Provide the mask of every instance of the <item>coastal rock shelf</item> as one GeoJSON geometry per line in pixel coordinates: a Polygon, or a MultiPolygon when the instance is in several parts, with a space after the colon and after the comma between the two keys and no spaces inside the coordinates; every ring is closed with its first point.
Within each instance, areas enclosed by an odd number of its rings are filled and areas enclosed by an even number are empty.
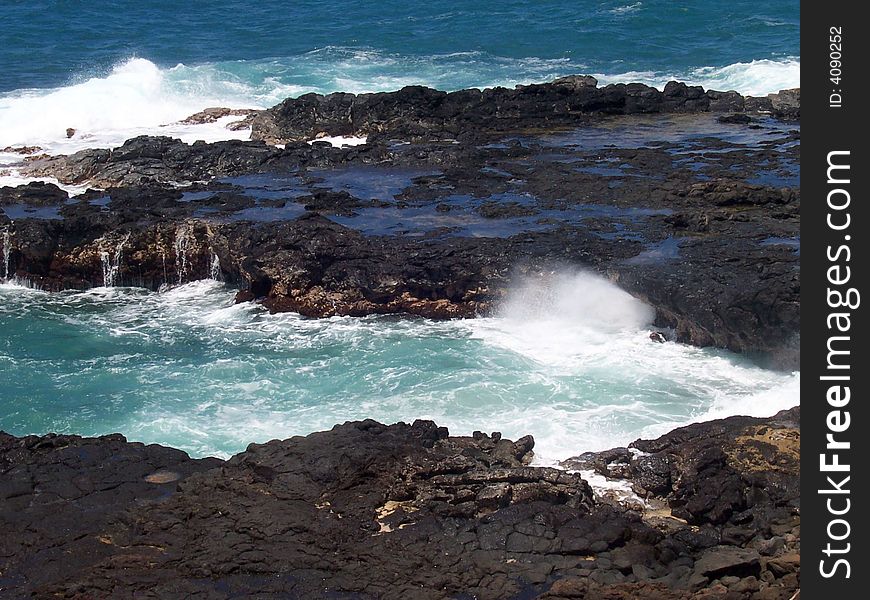
{"type": "Polygon", "coordinates": [[[593,470],[633,488],[631,500],[618,502],[593,489],[574,471],[529,466],[534,442],[529,436],[512,442],[495,433],[454,438],[429,420],[388,426],[371,421],[345,423],[323,433],[254,445],[229,460],[191,459],[178,450],[129,442],[119,435],[90,438],[52,435],[17,438],[0,432],[0,592],[39,597],[229,597],[442,598],[594,598],[666,600],[711,599],[789,600],[799,586],[799,408],[766,419],[737,417],[680,428],[658,439],[635,442],[631,447],[584,455],[565,463],[568,468],[593,470]]]}
{"type": "Polygon", "coordinates": [[[307,95],[251,116],[254,140],[187,144],[165,137],[138,137],[113,150],[87,150],[68,156],[26,158],[21,173],[95,188],[72,198],[51,183],[0,189],[0,229],[3,235],[4,273],[48,290],[131,284],[152,289],[215,276],[240,288],[238,300],[258,300],[273,311],[294,311],[310,317],[402,313],[440,319],[490,314],[518,277],[547,276],[564,268],[596,270],[657,309],[656,325],[672,329],[676,340],[759,355],[775,366],[796,369],[799,344],[799,152],[799,90],[758,99],[671,83],[662,91],[638,84],[598,87],[591,77],[572,77],[541,85],[448,94],[414,86],[394,93],[307,95]],[[301,141],[321,135],[369,135],[367,144],[342,148],[301,141]]]}
{"type": "Polygon", "coordinates": [[[661,90],[642,84],[614,84],[599,88],[596,79],[590,76],[569,76],[548,83],[518,86],[514,89],[496,88],[481,90],[471,89],[448,93],[420,86],[409,86],[397,92],[365,94],[336,93],[328,95],[310,94],[288,100],[252,118],[252,138],[281,143],[311,139],[318,135],[340,136],[363,135],[410,140],[441,138],[460,138],[481,131],[511,132],[574,126],[593,119],[593,115],[616,115],[713,111],[734,113],[765,112],[787,119],[797,119],[799,115],[799,92],[785,92],[766,98],[744,97],[735,92],[706,91],[699,87],[671,81],[661,90]]]}

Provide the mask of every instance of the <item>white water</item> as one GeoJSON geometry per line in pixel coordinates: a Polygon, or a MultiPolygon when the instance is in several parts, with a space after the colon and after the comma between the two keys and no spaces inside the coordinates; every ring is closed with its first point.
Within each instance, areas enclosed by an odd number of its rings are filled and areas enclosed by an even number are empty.
{"type": "MultiPolygon", "coordinates": [[[[168,135],[188,142],[249,138],[250,130],[232,131],[225,126],[241,117],[226,117],[210,124],[186,125],[179,121],[207,107],[268,108],[286,97],[312,91],[322,92],[341,91],[384,91],[415,83],[444,87],[443,82],[412,79],[370,79],[366,80],[326,79],[323,86],[306,88],[282,83],[276,79],[267,77],[260,83],[247,82],[215,65],[184,66],[162,69],[146,59],[134,58],[116,65],[109,74],[53,89],[20,90],[0,96],[0,147],[38,146],[47,154],[69,154],[85,148],[114,147],[137,135],[168,135]],[[66,137],[68,127],[76,130],[72,137],[66,137]]],[[[704,67],[685,73],[630,72],[619,74],[595,74],[602,83],[638,81],[661,87],[672,78],[715,89],[733,89],[745,94],[761,95],[800,85],[800,61],[795,57],[778,61],[760,60],[718,68],[704,67]]],[[[0,178],[4,167],[20,161],[21,155],[0,154],[0,178]]],[[[533,82],[524,80],[482,82],[484,86],[533,82]]],[[[566,74],[581,68],[563,65],[566,74]]],[[[251,69],[258,72],[264,65],[252,64],[251,69]]],[[[335,140],[345,144],[350,140],[335,140]]]]}
{"type": "Polygon", "coordinates": [[[2,241],[2,249],[4,269],[3,274],[3,280],[5,281],[9,280],[9,273],[11,254],[12,246],[11,237],[11,233],[7,227],[3,232],[2,241]]]}
{"type": "Polygon", "coordinates": [[[225,128],[226,123],[241,117],[230,117],[211,125],[183,125],[178,122],[206,107],[221,106],[232,108],[249,108],[254,99],[245,97],[242,93],[234,93],[228,82],[203,82],[202,86],[184,85],[171,81],[172,70],[161,69],[148,60],[136,58],[117,65],[106,77],[97,77],[65,87],[47,90],[22,90],[0,97],[0,146],[39,145],[51,154],[68,154],[87,147],[113,147],[131,137],[145,133],[211,141],[216,139],[247,138],[250,132],[233,132],[225,128]],[[71,138],[67,138],[68,127],[77,131],[71,138]]]}
{"type": "MultiPolygon", "coordinates": [[[[580,399],[589,391],[609,397],[607,402],[587,404],[581,409],[560,414],[559,405],[541,407],[543,419],[552,420],[536,437],[546,456],[567,457],[558,450],[560,438],[572,436],[571,431],[581,430],[588,450],[607,449],[640,437],[655,437],[687,423],[736,415],[767,416],[800,403],[800,373],[780,374],[735,362],[735,356],[671,342],[663,344],[654,343],[648,338],[655,312],[648,306],[597,275],[582,273],[559,273],[543,280],[529,280],[511,293],[497,318],[466,321],[474,337],[528,359],[536,368],[538,376],[555,381],[563,377],[583,380],[590,390],[559,388],[570,399],[580,399]],[[634,416],[631,436],[621,431],[628,412],[634,416]],[[655,405],[645,402],[644,397],[657,397],[655,405]]],[[[516,415],[514,428],[519,429],[526,416],[516,415]]]]}
{"type": "Polygon", "coordinates": [[[209,278],[214,281],[221,281],[223,280],[220,262],[220,260],[217,254],[213,252],[210,265],[210,274],[209,278]]]}
{"type": "Polygon", "coordinates": [[[788,58],[779,61],[767,60],[756,60],[749,63],[737,63],[723,67],[702,67],[683,74],[646,71],[632,71],[616,75],[600,74],[593,75],[599,80],[599,86],[614,83],[642,83],[661,89],[670,81],[677,80],[690,85],[699,85],[707,89],[723,91],[735,90],[744,95],[762,96],[782,90],[800,87],[800,60],[796,58],[788,58]]]}
{"type": "Polygon", "coordinates": [[[193,231],[192,224],[188,223],[180,224],[176,229],[176,235],[174,243],[175,259],[175,266],[178,279],[177,283],[182,284],[188,275],[189,259],[189,253],[192,244],[196,242],[193,231]]]}
{"type": "Polygon", "coordinates": [[[131,235],[128,232],[125,237],[116,243],[113,252],[101,244],[100,256],[102,268],[103,286],[109,288],[115,287],[118,283],[118,277],[122,263],[124,247],[131,235]]]}
{"type": "Polygon", "coordinates": [[[765,416],[800,403],[800,375],[767,371],[729,353],[649,340],[649,309],[609,283],[585,274],[568,274],[518,287],[498,317],[446,322],[375,317],[314,320],[291,314],[269,315],[257,305],[232,303],[234,291],[215,281],[198,281],[157,293],[121,288],[104,288],[82,293],[50,294],[6,284],[0,285],[0,324],[10,344],[0,350],[0,371],[8,385],[0,402],[0,427],[18,434],[55,430],[91,434],[121,431],[131,439],[174,445],[198,455],[227,456],[243,449],[247,443],[324,430],[346,420],[372,418],[389,423],[429,417],[456,434],[470,434],[473,430],[500,431],[509,439],[534,434],[539,464],[549,464],[582,452],[624,445],[639,437],[652,437],[688,422],[737,414],[765,416]]]}

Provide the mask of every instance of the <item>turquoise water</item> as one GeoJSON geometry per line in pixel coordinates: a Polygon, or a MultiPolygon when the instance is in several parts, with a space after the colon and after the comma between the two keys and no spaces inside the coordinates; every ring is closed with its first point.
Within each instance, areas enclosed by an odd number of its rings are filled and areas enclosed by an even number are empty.
{"type": "Polygon", "coordinates": [[[651,310],[608,283],[583,275],[571,275],[544,289],[535,284],[516,290],[498,317],[447,322],[395,317],[305,319],[293,314],[271,315],[254,304],[233,305],[233,291],[217,281],[200,281],[159,293],[120,288],[51,294],[8,284],[0,285],[0,428],[19,435],[52,431],[98,434],[118,431],[135,440],[170,444],[198,455],[226,456],[244,449],[248,443],[323,430],[345,420],[373,418],[386,422],[431,418],[458,434],[498,430],[511,437],[534,434],[541,462],[565,458],[582,451],[622,445],[642,435],[654,435],[691,420],[740,413],[767,414],[798,403],[799,375],[768,372],[734,355],[671,343],[657,345],[648,339],[651,310]]]}
{"type": "MultiPolygon", "coordinates": [[[[197,455],[230,455],[251,442],[321,430],[347,419],[374,418],[387,422],[431,417],[457,433],[500,429],[506,436],[535,435],[542,462],[654,435],[688,421],[740,413],[766,415],[799,402],[799,375],[769,372],[729,353],[649,342],[650,310],[606,283],[569,273],[552,286],[533,283],[516,290],[497,317],[443,323],[401,318],[307,320],[294,315],[269,315],[256,305],[233,305],[234,291],[215,281],[198,282],[159,293],[115,288],[52,295],[11,283],[0,283],[0,428],[19,435],[51,431],[99,434],[118,431],[136,440],[174,445],[197,455]]],[[[0,146],[37,146],[33,153],[69,153],[89,147],[113,147],[139,134],[173,135],[186,141],[249,138],[250,130],[230,131],[225,124],[184,125],[182,119],[209,106],[264,108],[305,92],[384,91],[415,83],[450,89],[537,82],[575,73],[595,74],[602,82],[640,81],[661,87],[670,79],[758,95],[800,85],[799,4],[796,0],[712,2],[617,1],[465,2],[260,1],[167,2],[14,0],[0,3],[0,146]]],[[[0,152],[0,185],[18,185],[21,154],[0,152]]]]}

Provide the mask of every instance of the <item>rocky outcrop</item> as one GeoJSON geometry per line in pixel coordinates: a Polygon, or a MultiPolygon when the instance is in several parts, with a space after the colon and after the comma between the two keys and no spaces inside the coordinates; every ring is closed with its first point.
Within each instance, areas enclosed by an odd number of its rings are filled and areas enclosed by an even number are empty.
{"type": "Polygon", "coordinates": [[[252,121],[252,138],[278,143],[308,140],[323,134],[334,136],[370,136],[408,140],[458,138],[485,132],[508,132],[575,127],[588,122],[593,116],[711,111],[722,112],[742,111],[769,112],[782,117],[799,118],[799,92],[796,105],[792,91],[761,99],[745,98],[735,92],[715,92],[673,81],[667,84],[662,91],[642,84],[613,84],[598,89],[595,78],[588,76],[573,76],[542,84],[518,86],[514,89],[499,88],[463,90],[449,93],[420,86],[408,86],[398,91],[367,94],[333,93],[325,96],[312,93],[288,100],[255,116],[252,121]]]}
{"type": "Polygon", "coordinates": [[[0,596],[129,597],[140,595],[224,598],[250,595],[260,597],[451,598],[471,596],[479,598],[789,599],[798,587],[799,557],[798,477],[799,414],[796,408],[770,419],[737,418],[686,427],[653,441],[635,442],[645,454],[630,454],[622,468],[618,451],[584,458],[611,476],[629,477],[650,505],[620,504],[595,495],[580,475],[564,470],[527,466],[534,443],[529,437],[512,442],[495,433],[455,438],[429,421],[387,426],[371,421],[348,423],[325,432],[252,446],[228,461],[191,459],[172,449],[129,443],[118,435],[95,438],[52,436],[17,438],[0,433],[0,558],[0,596]]]}
{"type": "Polygon", "coordinates": [[[209,144],[202,143],[184,144],[171,137],[139,136],[112,150],[102,149],[83,150],[69,156],[41,157],[29,162],[24,171],[29,177],[51,176],[67,184],[89,184],[97,188],[146,184],[155,182],[196,181],[205,181],[217,176],[243,174],[257,169],[268,159],[276,155],[278,151],[259,142],[228,141],[209,144]]]}
{"type": "Polygon", "coordinates": [[[229,129],[241,129],[243,124],[245,124],[259,111],[254,109],[234,109],[223,107],[210,107],[189,116],[179,123],[193,125],[214,123],[225,117],[245,117],[238,121],[228,124],[229,129]]]}
{"type": "Polygon", "coordinates": [[[348,115],[382,129],[361,146],[337,149],[324,142],[290,143],[283,149],[258,141],[185,144],[165,137],[140,137],[112,150],[87,150],[68,157],[38,158],[21,167],[29,175],[52,175],[64,183],[104,187],[72,198],[53,186],[33,185],[0,191],[0,227],[8,237],[9,273],[45,289],[85,288],[109,283],[157,288],[208,276],[218,262],[223,279],[240,288],[239,300],[259,300],[272,311],[296,311],[308,316],[408,313],[439,319],[489,314],[519,278],[568,269],[592,269],[654,306],[658,326],[673,329],[675,340],[767,356],[776,367],[795,368],[798,362],[800,274],[799,265],[799,128],[761,114],[797,110],[799,92],[787,91],[762,100],[670,84],[662,93],[638,85],[597,87],[589,78],[577,77],[515,90],[468,91],[447,94],[417,87],[390,94],[302,97],[271,109],[288,117],[289,127],[321,129],[321,120],[340,122],[348,115]],[[630,97],[634,107],[662,113],[604,115],[630,97]],[[721,115],[754,115],[749,119],[718,121],[709,110],[721,115]],[[454,140],[438,140],[454,126],[462,129],[454,140]],[[589,102],[577,111],[564,103],[589,102]]]}

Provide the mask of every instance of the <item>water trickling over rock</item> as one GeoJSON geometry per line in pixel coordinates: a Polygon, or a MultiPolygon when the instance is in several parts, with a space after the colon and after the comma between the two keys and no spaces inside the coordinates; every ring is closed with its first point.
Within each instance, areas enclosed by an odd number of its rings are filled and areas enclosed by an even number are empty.
{"type": "Polygon", "coordinates": [[[209,279],[216,281],[222,281],[222,274],[221,269],[220,260],[217,254],[213,252],[211,261],[210,266],[210,270],[209,279]]]}
{"type": "Polygon", "coordinates": [[[101,248],[100,252],[100,256],[102,268],[103,287],[115,287],[118,281],[124,246],[128,241],[131,233],[127,233],[125,237],[118,243],[113,252],[110,252],[101,248]]]}
{"type": "Polygon", "coordinates": [[[190,259],[189,254],[195,241],[192,223],[183,223],[177,227],[174,245],[177,277],[177,283],[180,284],[184,283],[185,279],[189,274],[190,264],[190,259]]]}
{"type": "Polygon", "coordinates": [[[3,230],[2,243],[2,249],[4,269],[3,272],[3,281],[9,281],[9,275],[11,256],[11,232],[8,228],[3,230]]]}

